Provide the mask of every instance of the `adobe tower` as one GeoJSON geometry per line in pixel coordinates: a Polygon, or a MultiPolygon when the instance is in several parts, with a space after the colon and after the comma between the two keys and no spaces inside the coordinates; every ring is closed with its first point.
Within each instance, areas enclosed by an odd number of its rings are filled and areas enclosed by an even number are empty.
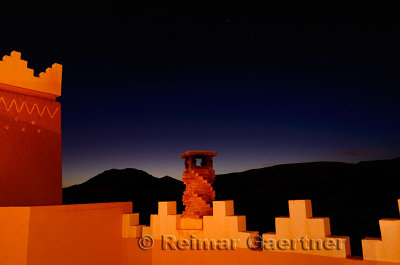
{"type": "Polygon", "coordinates": [[[184,192],[182,201],[185,207],[182,217],[198,219],[206,215],[212,215],[213,211],[211,205],[215,198],[215,192],[213,189],[212,185],[215,179],[215,172],[213,168],[213,162],[212,157],[217,155],[217,153],[213,151],[188,151],[179,156],[185,160],[185,170],[182,178],[186,188],[184,192]]]}
{"type": "Polygon", "coordinates": [[[6,55],[0,62],[0,206],[14,206],[53,205],[62,203],[61,149],[61,104],[55,100],[61,94],[62,65],[54,64],[44,72],[35,77],[33,69],[27,68],[27,61],[21,59],[21,53],[13,51],[10,56],[6,55]]]}

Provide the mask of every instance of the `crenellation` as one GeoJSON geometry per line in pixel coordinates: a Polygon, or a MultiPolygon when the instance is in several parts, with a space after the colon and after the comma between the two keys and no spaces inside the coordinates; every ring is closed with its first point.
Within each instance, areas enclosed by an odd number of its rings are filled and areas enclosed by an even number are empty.
{"type": "Polygon", "coordinates": [[[124,238],[135,237],[133,238],[138,238],[142,236],[143,225],[139,225],[139,213],[133,213],[131,214],[123,214],[122,237],[123,236],[124,238]]]}
{"type": "Polygon", "coordinates": [[[233,216],[233,201],[215,201],[214,206],[213,215],[209,216],[204,216],[200,219],[196,218],[183,218],[181,214],[176,214],[176,202],[159,202],[159,207],[158,214],[151,216],[150,226],[140,226],[136,220],[132,223],[124,214],[123,229],[124,237],[140,237],[137,235],[149,235],[155,240],[162,240],[163,236],[171,235],[175,236],[177,240],[182,239],[187,239],[193,236],[197,238],[210,239],[238,239],[238,247],[243,248],[247,248],[247,239],[253,236],[257,236],[259,232],[246,230],[246,216],[233,216]],[[141,233],[134,229],[142,229],[141,233]],[[185,219],[189,223],[185,223],[185,219]]]}
{"type": "Polygon", "coordinates": [[[6,90],[17,91],[22,94],[34,95],[40,97],[53,98],[61,96],[62,66],[62,65],[55,63],[44,72],[40,72],[38,76],[34,76],[34,70],[29,68],[27,60],[22,60],[20,52],[13,51],[10,55],[5,55],[0,62],[0,88],[6,90]]]}
{"type": "MultiPolygon", "coordinates": [[[[365,260],[383,261],[392,262],[400,262],[400,219],[395,219],[383,219],[379,220],[379,224],[381,232],[381,238],[375,238],[367,237],[362,240],[363,256],[365,260]]],[[[400,198],[398,201],[399,208],[400,210],[400,198]]]]}
{"type": "Polygon", "coordinates": [[[292,252],[317,255],[339,257],[345,258],[351,255],[349,237],[343,236],[331,236],[329,217],[312,217],[312,209],[311,200],[289,200],[289,217],[279,217],[275,218],[276,228],[276,233],[264,233],[262,239],[262,240],[265,245],[264,250],[284,252],[292,252]],[[279,242],[284,242],[288,241],[291,247],[283,249],[279,247],[279,242]],[[316,244],[319,248],[315,248],[316,244]]]}

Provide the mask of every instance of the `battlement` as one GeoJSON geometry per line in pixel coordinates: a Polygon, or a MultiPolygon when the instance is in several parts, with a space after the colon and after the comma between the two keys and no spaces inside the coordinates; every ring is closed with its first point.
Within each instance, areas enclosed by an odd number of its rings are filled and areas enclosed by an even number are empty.
{"type": "Polygon", "coordinates": [[[267,233],[263,234],[263,240],[265,244],[264,250],[302,253],[327,256],[338,257],[344,258],[350,256],[350,244],[349,237],[345,236],[331,236],[330,225],[330,220],[326,217],[317,218],[312,216],[312,207],[311,200],[289,200],[289,209],[290,217],[279,217],[275,219],[276,233],[267,233]],[[281,248],[279,247],[277,242],[281,242],[281,248]],[[282,243],[284,243],[286,247],[282,248],[282,243]]]}
{"type": "MultiPolygon", "coordinates": [[[[362,240],[363,253],[366,260],[373,260],[391,262],[400,262],[400,219],[380,219],[379,222],[381,233],[382,238],[366,238],[362,240]]],[[[399,210],[400,208],[400,200],[398,200],[399,210]]]]}
{"type": "MultiPolygon", "coordinates": [[[[213,201],[213,214],[209,216],[204,216],[200,219],[183,218],[176,210],[176,202],[159,202],[158,214],[152,214],[150,226],[139,225],[139,213],[129,214],[123,214],[122,229],[122,237],[126,239],[135,239],[140,241],[144,238],[151,238],[152,250],[152,264],[173,264],[177,263],[210,264],[255,264],[308,264],[381,265],[398,264],[400,260],[400,233],[399,219],[384,219],[380,220],[382,239],[367,238],[363,240],[363,257],[351,256],[349,236],[331,236],[329,217],[313,217],[311,200],[290,200],[289,205],[289,217],[276,217],[276,233],[265,233],[261,236],[255,231],[246,231],[246,216],[234,216],[234,206],[233,201],[213,201]],[[176,249],[181,250],[178,243],[174,244],[170,242],[196,242],[207,243],[215,239],[218,244],[218,240],[235,240],[235,254],[230,253],[221,255],[219,251],[213,252],[208,248],[195,249],[199,245],[191,245],[183,251],[175,251],[176,249]]],[[[230,243],[224,250],[232,250],[230,243]]]]}
{"type": "Polygon", "coordinates": [[[41,97],[54,100],[61,95],[62,65],[55,63],[49,68],[47,68],[45,72],[42,72],[36,77],[33,69],[28,68],[28,62],[21,59],[21,53],[14,51],[9,55],[5,55],[0,63],[0,89],[27,95],[41,97]]]}
{"type": "Polygon", "coordinates": [[[176,202],[168,201],[170,202],[159,202],[158,207],[158,214],[151,215],[151,222],[150,226],[145,226],[139,225],[139,221],[138,214],[125,214],[123,218],[123,225],[122,229],[123,237],[134,237],[138,238],[144,235],[148,235],[157,240],[163,240],[164,235],[173,236],[175,240],[187,239],[195,237],[199,239],[217,240],[235,240],[236,247],[241,248],[248,248],[248,237],[258,237],[258,231],[246,231],[246,216],[234,216],[234,206],[233,201],[214,201],[213,214],[209,216],[204,216],[200,219],[194,218],[183,218],[181,214],[177,214],[176,209],[176,202]]]}

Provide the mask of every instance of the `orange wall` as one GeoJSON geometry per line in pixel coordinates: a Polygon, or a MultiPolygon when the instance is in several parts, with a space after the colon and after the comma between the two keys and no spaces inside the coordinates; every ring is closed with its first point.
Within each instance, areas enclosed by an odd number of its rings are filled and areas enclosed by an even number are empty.
{"type": "Polygon", "coordinates": [[[0,196],[0,206],[20,206],[43,205],[62,204],[61,151],[61,104],[52,100],[5,91],[5,86],[0,84],[0,196]]]}
{"type": "Polygon", "coordinates": [[[124,203],[106,203],[92,204],[22,207],[0,207],[0,265],[7,265],[128,265],[142,265],[151,264],[151,251],[144,251],[138,248],[137,238],[122,238],[122,215],[131,212],[132,202],[124,203]]]}
{"type": "Polygon", "coordinates": [[[75,264],[118,265],[123,264],[123,260],[125,259],[123,250],[129,251],[123,241],[122,234],[122,214],[131,211],[131,203],[101,203],[99,204],[65,205],[61,206],[54,206],[32,207],[30,216],[28,250],[28,265],[68,265],[75,264]]]}
{"type": "Polygon", "coordinates": [[[123,246],[122,250],[123,254],[122,263],[124,265],[151,265],[152,263],[152,250],[143,250],[138,247],[138,239],[134,238],[124,238],[123,242],[123,246]]]}
{"type": "Polygon", "coordinates": [[[378,265],[399,264],[397,263],[391,263],[372,261],[366,261],[359,258],[339,258],[305,254],[262,251],[258,251],[239,248],[235,250],[165,250],[161,250],[161,241],[156,241],[152,251],[152,265],[179,264],[202,265],[236,265],[251,264],[256,265],[260,264],[277,265],[378,265]]]}
{"type": "Polygon", "coordinates": [[[239,247],[235,250],[162,250],[160,241],[156,240],[152,250],[142,250],[138,248],[138,238],[132,237],[127,238],[123,236],[123,217],[131,211],[132,203],[110,203],[23,207],[0,207],[0,264],[13,265],[133,265],[161,265],[165,264],[216,265],[254,264],[285,265],[294,264],[303,265],[377,265],[400,264],[377,261],[363,260],[359,257],[341,258],[306,254],[251,250],[239,247]]]}
{"type": "Polygon", "coordinates": [[[25,265],[27,260],[27,249],[28,241],[29,225],[30,207],[0,207],[0,264],[21,265],[25,265]]]}

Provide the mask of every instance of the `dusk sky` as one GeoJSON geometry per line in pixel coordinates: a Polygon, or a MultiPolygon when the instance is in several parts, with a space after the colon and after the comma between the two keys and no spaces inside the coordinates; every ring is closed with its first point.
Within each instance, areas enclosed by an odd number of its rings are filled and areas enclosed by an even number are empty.
{"type": "Polygon", "coordinates": [[[355,7],[346,6],[280,7],[242,6],[224,5],[218,6],[167,4],[163,7],[136,3],[81,1],[79,7],[66,2],[52,6],[36,4],[26,8],[6,7],[0,17],[0,55],[4,56],[14,50],[22,52],[22,57],[37,74],[55,62],[63,64],[62,107],[63,167],[63,186],[82,182],[107,169],[132,167],[144,170],[157,177],[168,175],[180,179],[184,168],[179,155],[188,150],[210,150],[218,152],[214,165],[217,174],[287,163],[317,161],[334,161],[357,162],[363,160],[386,159],[400,156],[400,121],[399,35],[400,31],[398,10],[390,6],[362,5],[355,7]]]}

